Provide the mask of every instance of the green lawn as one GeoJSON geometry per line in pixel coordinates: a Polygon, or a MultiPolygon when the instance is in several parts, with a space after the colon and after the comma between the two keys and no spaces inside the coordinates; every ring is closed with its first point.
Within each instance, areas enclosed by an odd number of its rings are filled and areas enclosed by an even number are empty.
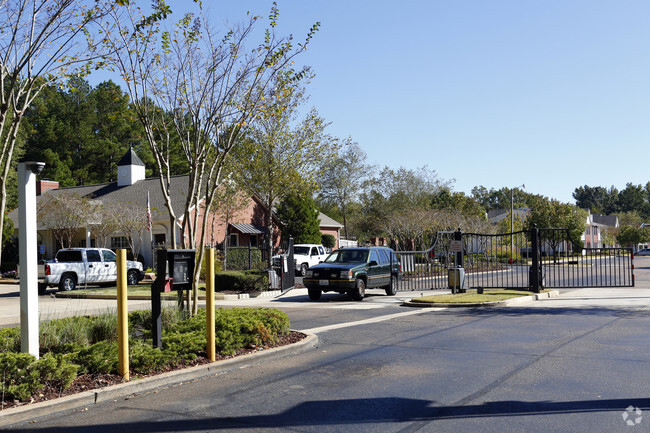
{"type": "Polygon", "coordinates": [[[468,291],[467,293],[438,295],[434,295],[411,299],[412,302],[425,303],[480,303],[501,301],[518,297],[532,295],[534,292],[529,291],[510,289],[485,289],[483,294],[479,294],[474,290],[468,291]]]}

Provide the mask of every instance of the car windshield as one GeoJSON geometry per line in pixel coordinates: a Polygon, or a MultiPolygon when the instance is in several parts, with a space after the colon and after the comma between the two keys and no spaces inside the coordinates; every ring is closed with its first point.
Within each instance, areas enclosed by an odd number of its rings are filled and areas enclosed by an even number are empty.
{"type": "Polygon", "coordinates": [[[297,255],[308,255],[310,250],[310,247],[302,246],[296,247],[294,247],[294,254],[297,255]]]}
{"type": "Polygon", "coordinates": [[[335,251],[326,258],[324,262],[331,263],[363,263],[367,262],[369,251],[367,250],[361,250],[343,249],[335,251]]]}

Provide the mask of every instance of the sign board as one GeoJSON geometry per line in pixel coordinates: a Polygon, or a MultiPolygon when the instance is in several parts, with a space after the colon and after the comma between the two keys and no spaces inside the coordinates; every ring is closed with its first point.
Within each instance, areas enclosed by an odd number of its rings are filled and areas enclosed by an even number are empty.
{"type": "Polygon", "coordinates": [[[40,254],[43,255],[45,254],[45,245],[40,245],[40,254]]]}
{"type": "Polygon", "coordinates": [[[450,242],[449,251],[455,253],[462,252],[462,241],[458,240],[451,240],[450,242]]]}

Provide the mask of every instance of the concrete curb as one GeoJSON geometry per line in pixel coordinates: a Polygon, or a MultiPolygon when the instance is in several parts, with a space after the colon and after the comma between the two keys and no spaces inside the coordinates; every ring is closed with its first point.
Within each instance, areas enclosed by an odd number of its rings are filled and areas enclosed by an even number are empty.
{"type": "Polygon", "coordinates": [[[548,292],[513,298],[507,300],[501,301],[478,303],[426,303],[414,302],[410,300],[404,301],[402,305],[411,307],[428,308],[465,308],[488,307],[492,307],[511,306],[525,304],[529,302],[555,297],[559,295],[559,291],[555,290],[552,290],[548,292]]]}
{"type": "MultiPolygon", "coordinates": [[[[269,297],[276,297],[281,295],[283,291],[277,290],[268,291],[260,292],[258,296],[252,298],[248,293],[234,294],[229,294],[215,293],[215,300],[232,300],[251,299],[269,297]]],[[[116,296],[112,295],[92,294],[79,294],[63,292],[58,292],[53,295],[58,298],[77,299],[116,299],[116,296]]],[[[152,296],[148,295],[129,295],[128,300],[150,300],[152,296]]],[[[173,300],[177,299],[175,295],[169,295],[167,296],[163,295],[161,299],[173,300]]],[[[199,300],[205,300],[205,296],[199,296],[199,300]]]]}
{"type": "Polygon", "coordinates": [[[314,334],[307,334],[306,338],[294,344],[274,348],[229,359],[188,368],[103,388],[67,396],[52,400],[22,406],[0,411],[0,425],[9,425],[46,416],[58,412],[79,408],[114,399],[123,399],[133,395],[139,394],[217,374],[241,368],[252,366],[305,351],[314,347],[318,342],[318,337],[314,334]]]}

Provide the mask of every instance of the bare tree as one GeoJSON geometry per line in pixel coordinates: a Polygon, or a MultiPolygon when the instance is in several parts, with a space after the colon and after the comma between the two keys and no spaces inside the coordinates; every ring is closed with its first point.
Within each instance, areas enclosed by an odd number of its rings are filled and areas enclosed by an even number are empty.
{"type": "Polygon", "coordinates": [[[121,231],[126,238],[135,260],[137,260],[144,238],[144,233],[148,228],[147,211],[146,206],[139,203],[130,202],[121,205],[119,213],[115,213],[115,222],[117,229],[121,231]]]}
{"type": "Polygon", "coordinates": [[[349,206],[352,201],[356,199],[371,168],[366,163],[366,154],[357,143],[348,138],[344,142],[340,153],[333,163],[329,164],[323,176],[323,180],[319,194],[324,201],[337,205],[340,210],[343,217],[343,221],[345,238],[348,239],[348,226],[347,219],[349,211],[349,206]]]}
{"type": "MultiPolygon", "coordinates": [[[[206,214],[211,211],[221,179],[226,158],[237,143],[237,135],[260,114],[265,90],[277,72],[291,64],[291,59],[305,48],[318,26],[312,27],[305,42],[294,48],[291,38],[278,38],[274,32],[278,16],[277,6],[273,6],[269,19],[269,27],[264,34],[264,40],[251,49],[246,47],[260,17],[251,17],[247,23],[227,29],[226,34],[219,36],[209,25],[209,20],[201,15],[186,14],[169,29],[163,27],[161,22],[172,12],[164,1],[160,0],[153,5],[154,10],[149,19],[142,19],[143,13],[133,5],[113,14],[111,24],[119,27],[118,31],[111,34],[105,33],[107,46],[114,54],[106,60],[120,73],[125,82],[136,112],[144,128],[148,143],[154,155],[171,227],[175,227],[178,215],[182,215],[182,246],[199,249],[193,287],[193,314],[197,309],[198,293],[197,286],[209,218],[201,218],[200,209],[206,214]],[[173,134],[178,137],[190,169],[190,179],[185,206],[182,210],[174,209],[170,197],[169,143],[173,134]]],[[[294,83],[304,76],[301,72],[289,74],[294,83]]],[[[172,245],[179,245],[175,230],[172,230],[172,245]]]]}
{"type": "Polygon", "coordinates": [[[63,248],[71,247],[73,239],[75,234],[88,223],[91,207],[89,199],[81,197],[72,193],[60,193],[46,198],[39,203],[38,210],[38,218],[42,226],[52,231],[53,235],[63,248]]]}
{"type": "Polygon", "coordinates": [[[83,0],[62,0],[58,1],[38,0],[0,0],[0,81],[0,227],[3,227],[7,197],[7,181],[16,144],[18,131],[22,120],[27,110],[39,93],[47,86],[72,75],[84,75],[88,73],[94,56],[87,48],[87,43],[94,45],[91,25],[107,13],[107,9],[118,7],[115,2],[109,1],[88,2],[83,0]]]}
{"type": "Polygon", "coordinates": [[[116,217],[119,213],[118,207],[112,202],[102,202],[98,200],[90,202],[92,204],[88,220],[91,233],[95,238],[98,247],[106,248],[110,247],[110,236],[118,230],[118,227],[116,217]]]}

